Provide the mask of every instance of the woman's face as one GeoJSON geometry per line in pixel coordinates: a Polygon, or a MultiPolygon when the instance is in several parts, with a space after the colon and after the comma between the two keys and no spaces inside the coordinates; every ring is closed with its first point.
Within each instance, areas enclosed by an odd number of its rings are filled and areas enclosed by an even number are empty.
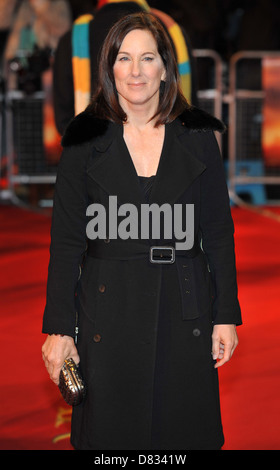
{"type": "Polygon", "coordinates": [[[119,98],[120,105],[125,109],[130,105],[139,105],[154,104],[156,109],[158,105],[160,82],[165,79],[165,68],[162,59],[158,52],[156,42],[152,34],[146,30],[133,30],[126,35],[121,45],[113,68],[115,83],[119,98]]]}

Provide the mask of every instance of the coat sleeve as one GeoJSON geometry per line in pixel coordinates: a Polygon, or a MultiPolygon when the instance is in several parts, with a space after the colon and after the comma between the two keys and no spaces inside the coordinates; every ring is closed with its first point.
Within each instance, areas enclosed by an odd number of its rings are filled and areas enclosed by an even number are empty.
{"type": "Polygon", "coordinates": [[[87,200],[86,177],[86,160],[87,150],[84,145],[69,147],[63,150],[58,168],[57,178],[55,188],[51,232],[50,257],[48,272],[46,303],[43,319],[43,333],[54,334],[63,334],[75,337],[76,316],[75,293],[80,273],[80,268],[86,248],[86,216],[87,200]]]}
{"type": "Polygon", "coordinates": [[[202,235],[202,247],[207,257],[214,288],[213,297],[213,320],[214,324],[234,324],[238,325],[242,324],[240,307],[238,299],[234,237],[234,226],[231,214],[228,191],[222,160],[217,142],[213,132],[207,132],[205,142],[205,152],[208,156],[207,161],[207,168],[202,176],[201,187],[201,207],[200,228],[202,235]]]}

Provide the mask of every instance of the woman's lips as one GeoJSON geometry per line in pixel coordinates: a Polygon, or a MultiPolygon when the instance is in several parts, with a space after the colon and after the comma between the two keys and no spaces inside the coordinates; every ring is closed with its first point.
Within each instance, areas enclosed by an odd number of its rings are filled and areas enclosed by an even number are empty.
{"type": "Polygon", "coordinates": [[[136,87],[140,87],[145,85],[145,83],[129,83],[129,86],[136,87]]]}

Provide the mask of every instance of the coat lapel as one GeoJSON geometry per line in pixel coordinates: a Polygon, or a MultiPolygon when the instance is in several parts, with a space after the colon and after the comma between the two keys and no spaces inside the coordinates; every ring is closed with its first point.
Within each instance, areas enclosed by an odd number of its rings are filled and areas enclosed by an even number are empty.
{"type": "Polygon", "coordinates": [[[205,165],[203,164],[193,156],[190,150],[183,146],[179,139],[179,135],[186,132],[179,120],[173,121],[173,123],[166,125],[166,135],[165,142],[157,173],[151,193],[150,198],[150,203],[156,203],[160,205],[167,202],[172,205],[180,196],[205,169],[205,165]]]}
{"type": "Polygon", "coordinates": [[[104,136],[94,143],[93,163],[87,170],[88,175],[101,187],[110,195],[117,196],[118,204],[131,203],[138,207],[143,202],[143,198],[141,192],[136,171],[132,161],[129,155],[124,141],[122,137],[122,125],[116,124],[110,124],[109,128],[104,136]]]}
{"type": "MultiPolygon", "coordinates": [[[[138,207],[142,203],[146,202],[142,195],[136,171],[122,136],[122,125],[111,124],[105,134],[101,137],[95,140],[94,149],[93,162],[88,169],[87,172],[92,179],[110,195],[117,196],[118,204],[131,203],[138,207]]],[[[204,170],[205,166],[191,154],[191,151],[186,149],[179,140],[179,134],[186,132],[178,119],[170,124],[166,125],[166,132],[164,144],[156,176],[150,196],[150,204],[155,203],[159,205],[166,203],[173,204],[179,197],[204,170]]]]}
{"type": "MultiPolygon", "coordinates": [[[[142,195],[136,171],[122,136],[122,126],[114,124],[110,126],[107,132],[102,138],[96,139],[94,146],[94,155],[93,162],[87,171],[91,178],[110,195],[117,196],[118,204],[131,203],[138,207],[142,203],[146,202],[142,195]]],[[[204,170],[205,166],[190,153],[180,142],[179,136],[182,131],[182,125],[177,121],[166,126],[166,134],[163,149],[156,176],[150,196],[150,204],[155,203],[159,205],[166,203],[173,204],[179,197],[204,170]]]]}

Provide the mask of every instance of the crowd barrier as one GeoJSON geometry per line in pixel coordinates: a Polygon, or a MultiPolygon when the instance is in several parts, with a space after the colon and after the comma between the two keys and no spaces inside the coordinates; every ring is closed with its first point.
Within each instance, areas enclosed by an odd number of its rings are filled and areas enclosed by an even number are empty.
{"type": "Polygon", "coordinates": [[[227,97],[229,113],[228,140],[228,182],[230,194],[233,201],[247,197],[253,205],[262,205],[268,202],[267,193],[272,185],[280,185],[280,155],[279,132],[280,90],[278,91],[280,80],[280,53],[267,51],[241,51],[232,56],[229,65],[229,92],[227,97]]]}
{"type": "MultiPolygon", "coordinates": [[[[225,73],[223,61],[217,52],[208,49],[202,50],[195,49],[193,53],[197,62],[198,78],[198,106],[220,119],[224,119],[225,108],[228,127],[227,139],[225,144],[222,135],[216,134],[223,155],[230,196],[233,203],[238,203],[239,198],[248,197],[252,204],[267,204],[267,185],[278,185],[280,181],[280,158],[274,155],[272,164],[267,157],[267,151],[264,147],[264,135],[269,133],[265,128],[264,110],[269,110],[270,103],[266,103],[266,98],[269,94],[269,87],[264,88],[263,72],[264,68],[264,61],[271,59],[280,59],[280,53],[268,52],[256,52],[244,51],[233,55],[229,63],[228,76],[225,83],[225,73]]],[[[1,121],[5,122],[5,157],[7,161],[7,187],[5,191],[14,204],[22,204],[16,190],[19,185],[27,185],[54,184],[56,179],[56,172],[57,166],[53,164],[49,165],[46,159],[43,138],[42,109],[45,96],[43,92],[37,92],[30,96],[15,90],[8,90],[5,96],[5,117],[1,116],[1,121]]],[[[1,155],[0,178],[3,172],[3,155],[1,155]]]]}
{"type": "Polygon", "coordinates": [[[7,164],[7,177],[9,197],[16,204],[21,204],[21,200],[18,198],[16,188],[20,186],[47,184],[55,184],[57,165],[49,165],[46,156],[43,139],[43,105],[45,97],[44,92],[36,92],[31,95],[26,95],[20,91],[13,90],[7,92],[6,101],[6,142],[7,164]]]}
{"type": "MultiPolygon", "coordinates": [[[[193,54],[196,60],[198,84],[197,96],[198,100],[198,106],[213,115],[222,120],[223,92],[223,63],[221,57],[216,51],[207,49],[194,49],[193,54]]],[[[216,136],[222,152],[222,139],[219,133],[216,136]]]]}

